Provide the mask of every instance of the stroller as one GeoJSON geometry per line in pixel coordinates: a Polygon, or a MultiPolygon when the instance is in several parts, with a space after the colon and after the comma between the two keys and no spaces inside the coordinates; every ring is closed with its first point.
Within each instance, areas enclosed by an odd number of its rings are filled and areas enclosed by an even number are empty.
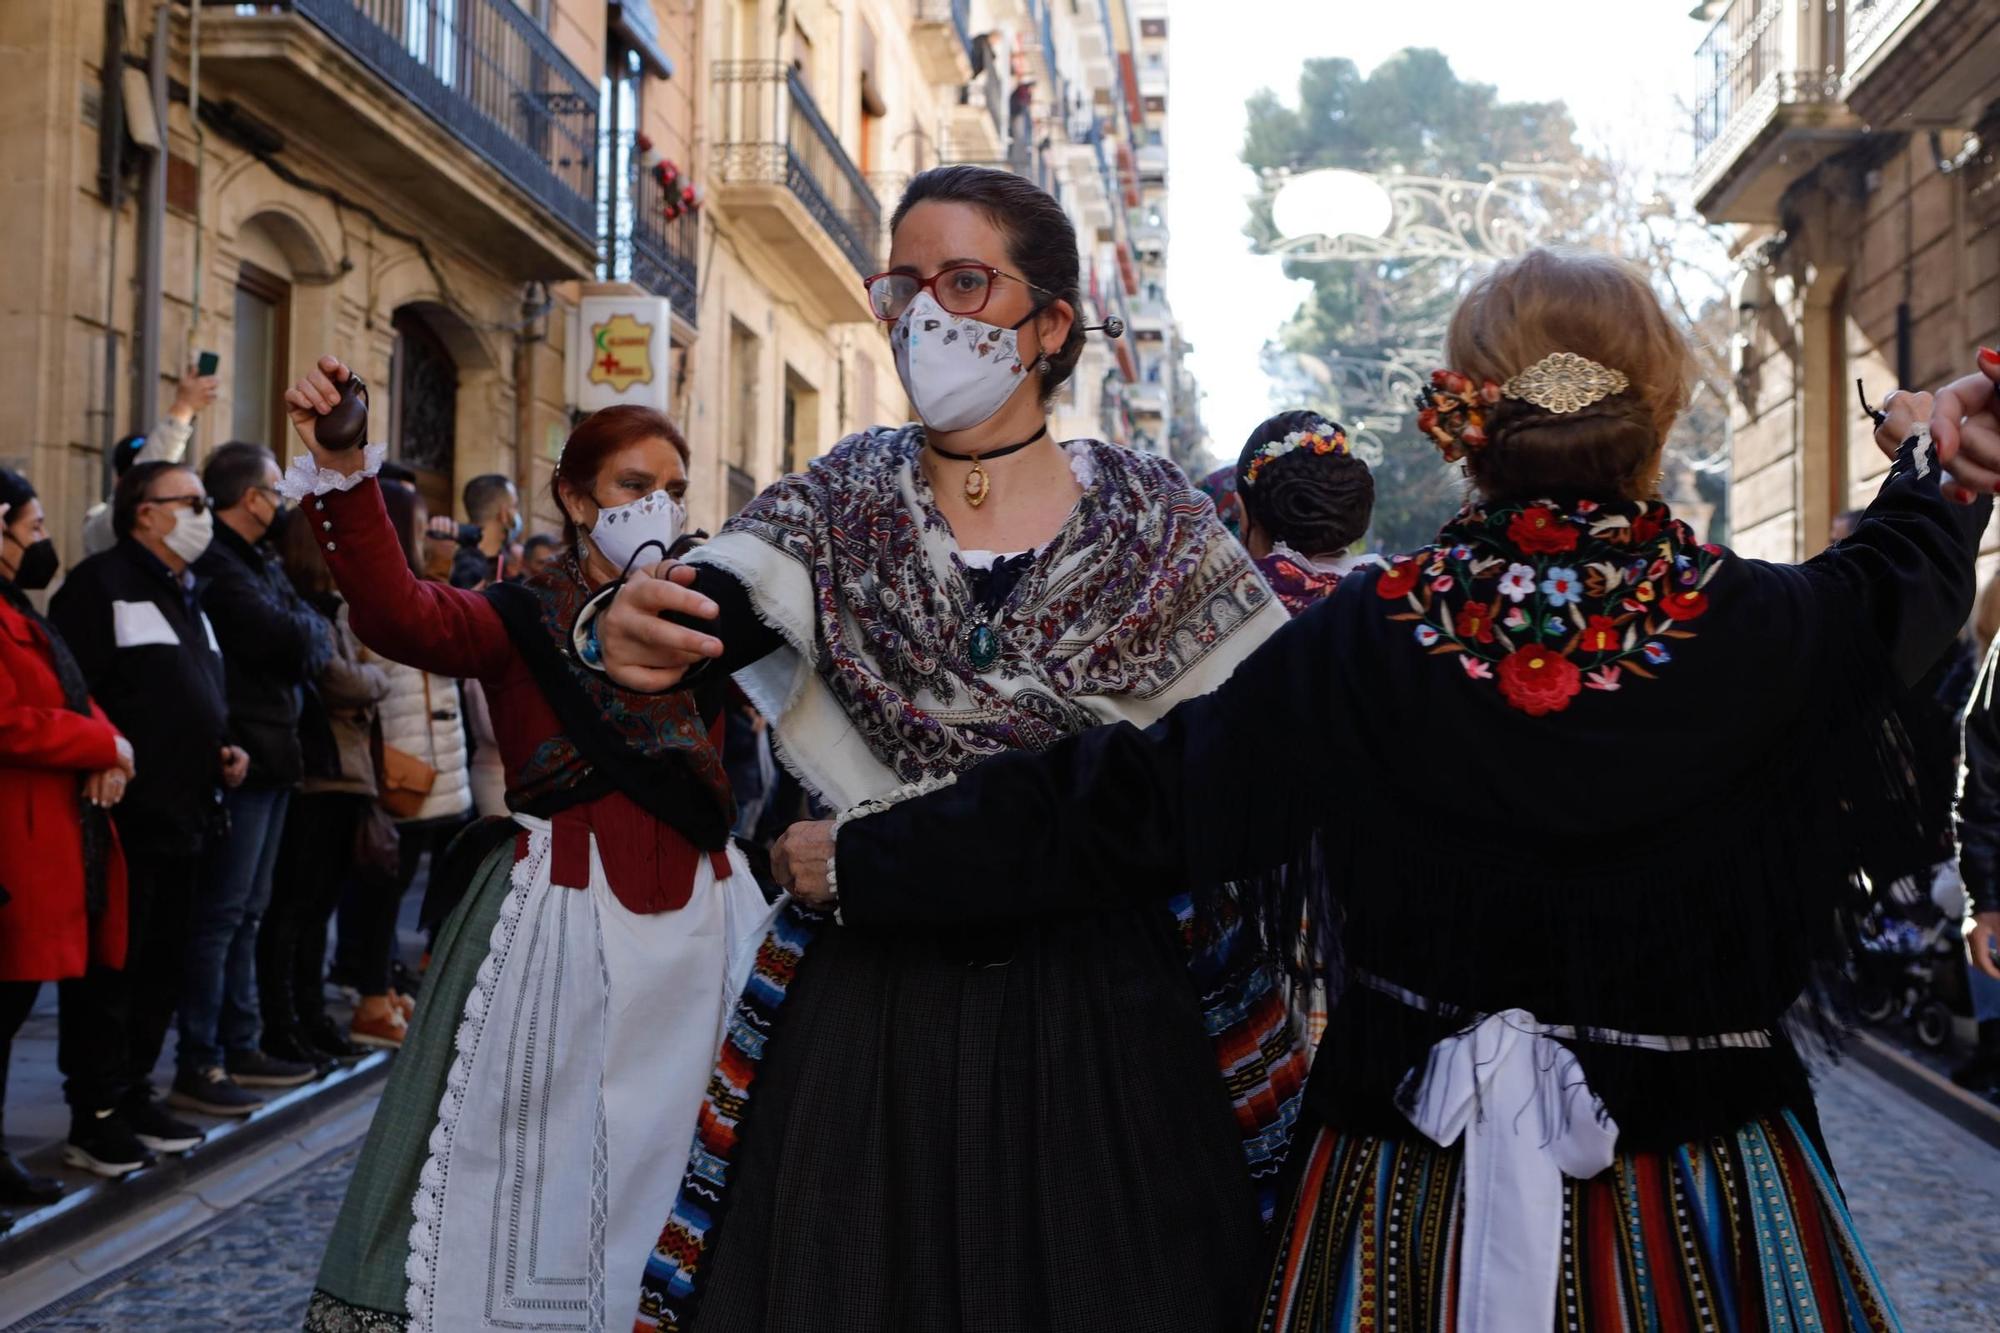
{"type": "Polygon", "coordinates": [[[1899,880],[1875,894],[1857,924],[1858,947],[1853,960],[1856,1014],[1864,1021],[1878,1026],[1897,1020],[1911,1024],[1918,1043],[1929,1050],[1943,1049],[1950,1043],[1958,1020],[1971,1020],[1972,1004],[1963,955],[1959,910],[1951,910],[1962,894],[1955,867],[1947,862],[1925,873],[1899,880]]]}

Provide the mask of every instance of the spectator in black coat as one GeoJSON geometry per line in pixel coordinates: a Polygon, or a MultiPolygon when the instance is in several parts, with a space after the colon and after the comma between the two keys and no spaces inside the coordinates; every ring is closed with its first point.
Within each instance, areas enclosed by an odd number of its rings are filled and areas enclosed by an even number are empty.
{"type": "Polygon", "coordinates": [[[314,1064],[274,1058],[263,1051],[255,966],[257,930],[269,898],[287,805],[304,772],[298,732],[302,690],[332,652],[325,620],[300,599],[266,540],[287,518],[276,458],[261,445],[236,441],[214,451],[202,476],[217,515],[214,543],[195,569],[207,581],[202,600],[225,660],[229,737],[249,755],[248,776],[225,800],[229,831],[210,847],[191,922],[188,974],[182,1005],[174,1104],[218,1115],[244,1115],[263,1103],[253,1088],[297,1085],[315,1076],[314,1064]]]}
{"type": "Polygon", "coordinates": [[[470,524],[461,530],[458,549],[451,566],[450,582],[454,587],[476,589],[512,576],[513,571],[505,558],[509,545],[521,532],[518,492],[512,481],[502,474],[484,474],[468,480],[461,494],[470,524]]]}
{"type": "Polygon", "coordinates": [[[135,463],[119,480],[112,505],[115,546],[72,569],[48,613],[83,671],[91,695],[132,745],[137,772],[114,814],[129,871],[128,946],[123,971],[93,966],[73,994],[63,995],[64,1017],[97,1034],[64,1069],[73,1121],[64,1159],[100,1174],[118,1174],[151,1161],[151,1151],[179,1151],[200,1142],[201,1132],[169,1115],[154,1098],[150,1078],[181,997],[189,918],[204,854],[221,820],[221,791],[243,781],[249,757],[228,743],[224,668],[214,631],[200,604],[205,581],[191,568],[211,544],[212,514],[200,480],[190,469],[166,462],[135,463]]]}

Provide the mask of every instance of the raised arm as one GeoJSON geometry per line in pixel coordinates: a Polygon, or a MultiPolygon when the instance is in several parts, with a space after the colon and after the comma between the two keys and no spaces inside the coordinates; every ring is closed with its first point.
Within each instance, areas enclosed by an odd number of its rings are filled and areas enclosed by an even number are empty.
{"type": "Polygon", "coordinates": [[[732,674],[782,646],[783,639],[757,616],[747,590],[737,579],[717,567],[675,564],[664,578],[647,569],[635,569],[622,584],[607,585],[582,608],[571,636],[576,653],[589,666],[627,688],[643,692],[660,692],[732,674]]]}
{"type": "Polygon", "coordinates": [[[510,658],[512,649],[498,612],[479,594],[415,578],[385,507],[377,481],[369,475],[366,456],[378,450],[322,450],[313,435],[313,423],[339,400],[335,386],[348,380],[348,369],[335,358],[324,356],[316,369],[286,393],[295,432],[318,467],[317,477],[295,463],[282,488],[302,505],[300,518],[309,522],[348,608],[355,637],[384,658],[446,676],[477,677],[499,671],[510,658]]]}
{"type": "Polygon", "coordinates": [[[947,788],[841,823],[834,864],[843,918],[852,924],[947,923],[1088,913],[1112,904],[1245,877],[1284,864],[1306,844],[1323,812],[1324,793],[1306,781],[1259,783],[1254,774],[1317,772],[1342,735],[1331,645],[1337,599],[1315,608],[1268,639],[1216,692],[1183,703],[1146,731],[1124,723],[1072,736],[1041,753],[1018,752],[991,758],[947,788]]]}

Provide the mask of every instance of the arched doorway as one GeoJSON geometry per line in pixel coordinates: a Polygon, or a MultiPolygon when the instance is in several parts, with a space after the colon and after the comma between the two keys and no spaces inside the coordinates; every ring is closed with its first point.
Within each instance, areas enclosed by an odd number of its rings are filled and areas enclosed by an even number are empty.
{"type": "Polygon", "coordinates": [[[417,485],[433,515],[454,513],[456,491],[454,473],[459,367],[447,344],[416,306],[402,306],[393,316],[391,456],[417,473],[417,485]]]}

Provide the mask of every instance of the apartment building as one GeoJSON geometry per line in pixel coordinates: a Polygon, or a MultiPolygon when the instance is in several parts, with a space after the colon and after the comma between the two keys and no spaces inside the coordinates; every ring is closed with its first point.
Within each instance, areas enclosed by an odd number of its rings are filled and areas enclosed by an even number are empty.
{"type": "Polygon", "coordinates": [[[1696,109],[1695,199],[1704,217],[1732,226],[1739,269],[1731,292],[1735,312],[1731,518],[1735,545],[1746,554],[1780,560],[1802,559],[1826,545],[1832,518],[1869,500],[1885,466],[1854,395],[1857,378],[1877,395],[1897,385],[1929,387],[1972,368],[1974,348],[2000,336],[2000,7],[1985,0],[1837,0],[1804,6],[1784,0],[1711,0],[1712,26],[1697,55],[1702,83],[1696,109]]]}

